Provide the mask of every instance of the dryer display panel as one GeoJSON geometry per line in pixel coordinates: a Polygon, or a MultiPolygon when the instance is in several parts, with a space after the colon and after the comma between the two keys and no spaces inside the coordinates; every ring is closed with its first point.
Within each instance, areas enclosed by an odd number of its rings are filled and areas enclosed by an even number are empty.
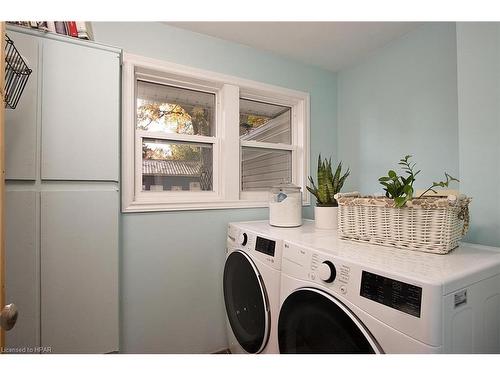
{"type": "Polygon", "coordinates": [[[422,288],[414,285],[409,284],[382,276],[368,272],[362,270],[362,275],[360,295],[374,301],[411,315],[420,317],[421,310],[422,288]]]}
{"type": "Polygon", "coordinates": [[[276,242],[272,240],[260,237],[257,236],[255,248],[256,251],[269,255],[274,257],[275,253],[275,250],[276,242]]]}

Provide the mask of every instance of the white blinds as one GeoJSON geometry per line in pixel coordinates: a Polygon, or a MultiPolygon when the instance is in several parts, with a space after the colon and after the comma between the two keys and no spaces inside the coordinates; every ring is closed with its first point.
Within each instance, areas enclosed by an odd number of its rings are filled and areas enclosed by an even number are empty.
{"type": "Polygon", "coordinates": [[[215,108],[215,95],[211,93],[181,88],[138,80],[137,83],[137,98],[145,100],[151,101],[180,104],[181,106],[215,108]]]}

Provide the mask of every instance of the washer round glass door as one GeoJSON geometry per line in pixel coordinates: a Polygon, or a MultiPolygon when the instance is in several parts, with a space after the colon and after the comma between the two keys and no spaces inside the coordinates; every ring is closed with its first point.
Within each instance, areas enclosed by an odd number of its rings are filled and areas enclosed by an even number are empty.
{"type": "Polygon", "coordinates": [[[226,312],[234,335],[243,349],[249,353],[258,353],[263,350],[268,341],[270,320],[269,313],[269,306],[266,291],[260,274],[254,263],[248,255],[238,250],[233,252],[227,257],[224,270],[223,281],[223,288],[226,312]]]}
{"type": "Polygon", "coordinates": [[[283,303],[280,312],[278,326],[279,349],[281,353],[307,353],[311,354],[315,353],[344,354],[359,353],[364,354],[381,353],[371,335],[358,319],[354,316],[350,310],[334,297],[317,289],[309,288],[302,288],[289,295],[283,303]]]}

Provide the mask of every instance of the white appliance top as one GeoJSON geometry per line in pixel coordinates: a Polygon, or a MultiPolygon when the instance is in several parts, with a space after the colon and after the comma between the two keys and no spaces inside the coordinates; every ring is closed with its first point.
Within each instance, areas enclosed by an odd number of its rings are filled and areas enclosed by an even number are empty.
{"type": "Polygon", "coordinates": [[[292,227],[288,228],[271,226],[268,220],[241,222],[233,222],[228,224],[236,226],[244,230],[250,231],[267,237],[285,240],[296,240],[302,242],[308,242],[315,238],[329,236],[336,236],[336,231],[332,230],[318,229],[316,228],[313,220],[303,219],[303,225],[299,227],[292,227]]]}
{"type": "Polygon", "coordinates": [[[323,236],[313,236],[305,239],[301,238],[289,238],[287,242],[300,246],[316,249],[347,261],[397,276],[401,276],[434,285],[443,285],[445,294],[466,285],[500,273],[500,248],[464,243],[448,254],[444,255],[434,254],[347,241],[339,239],[335,230],[331,235],[323,236]]]}

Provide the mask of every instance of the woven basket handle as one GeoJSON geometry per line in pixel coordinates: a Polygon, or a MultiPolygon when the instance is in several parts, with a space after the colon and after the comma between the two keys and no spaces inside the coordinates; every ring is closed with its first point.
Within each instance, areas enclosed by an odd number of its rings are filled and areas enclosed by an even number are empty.
{"type": "Polygon", "coordinates": [[[458,213],[458,217],[459,219],[464,221],[464,224],[462,230],[462,236],[464,236],[467,232],[469,228],[470,217],[469,212],[469,205],[471,198],[462,194],[460,195],[459,195],[457,203],[461,205],[460,210],[458,213]]]}

